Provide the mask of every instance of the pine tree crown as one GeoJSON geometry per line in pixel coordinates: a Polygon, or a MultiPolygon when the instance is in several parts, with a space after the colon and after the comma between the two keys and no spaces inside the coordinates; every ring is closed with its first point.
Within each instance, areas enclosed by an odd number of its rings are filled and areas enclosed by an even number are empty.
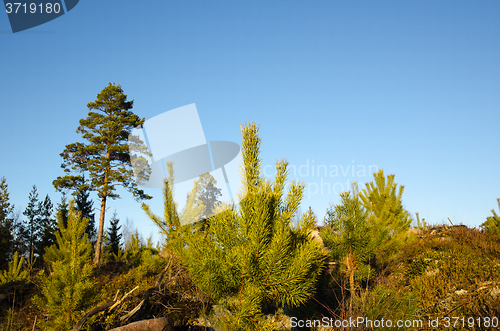
{"type": "Polygon", "coordinates": [[[144,210],[167,237],[167,246],[176,252],[198,286],[214,300],[229,307],[233,313],[229,319],[234,318],[245,323],[250,329],[255,327],[255,317],[259,315],[263,307],[272,302],[294,306],[303,305],[314,292],[314,284],[322,269],[324,257],[319,243],[313,240],[310,235],[316,221],[312,214],[304,213],[298,225],[293,226],[291,221],[302,201],[305,184],[292,181],[285,195],[288,162],[284,160],[276,162],[277,173],[273,181],[262,177],[259,155],[260,139],[258,135],[258,126],[254,123],[248,123],[241,127],[243,164],[242,169],[242,181],[243,187],[239,195],[239,203],[219,204],[214,215],[207,220],[208,226],[202,228],[200,224],[180,226],[173,195],[173,169],[169,166],[169,177],[164,183],[164,218],[162,219],[153,214],[147,205],[143,204],[144,210]]]}

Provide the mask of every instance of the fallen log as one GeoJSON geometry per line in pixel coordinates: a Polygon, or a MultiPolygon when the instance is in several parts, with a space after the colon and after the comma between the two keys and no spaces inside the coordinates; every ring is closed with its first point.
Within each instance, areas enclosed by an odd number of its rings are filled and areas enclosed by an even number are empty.
{"type": "Polygon", "coordinates": [[[163,316],[163,318],[144,320],[139,321],[135,322],[110,330],[111,331],[173,331],[174,329],[173,323],[167,318],[163,316]]]}

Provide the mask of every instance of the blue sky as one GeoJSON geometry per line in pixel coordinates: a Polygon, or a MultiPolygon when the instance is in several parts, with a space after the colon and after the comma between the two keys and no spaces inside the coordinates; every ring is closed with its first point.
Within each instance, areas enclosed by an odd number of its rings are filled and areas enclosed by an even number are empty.
{"type": "MultiPolygon", "coordinates": [[[[133,112],[147,119],[169,110],[193,103],[197,106],[206,139],[240,142],[239,126],[249,120],[260,123],[263,165],[273,165],[276,159],[286,158],[297,170],[303,165],[303,172],[294,177],[308,184],[303,210],[310,206],[322,220],[328,206],[339,202],[338,194],[350,181],[367,182],[372,178],[368,171],[363,175],[357,171],[374,165],[396,176],[396,182],[405,186],[403,204],[412,213],[419,212],[429,223],[443,223],[448,217],[456,223],[478,226],[497,208],[496,199],[500,197],[499,151],[500,93],[500,2],[496,1],[237,1],[163,1],[147,2],[86,0],[60,18],[26,31],[12,34],[6,13],[0,16],[0,73],[1,119],[0,176],[6,176],[12,201],[21,213],[26,206],[31,186],[35,184],[41,197],[48,193],[55,205],[61,199],[50,183],[62,174],[60,154],[66,145],[80,139],[75,132],[79,119],[87,116],[87,106],[110,81],[120,84],[130,99],[135,99],[133,112]],[[312,175],[313,164],[339,169],[339,177],[312,175]]],[[[121,220],[129,217],[146,237],[157,230],[129,194],[123,194],[122,199],[108,202],[110,216],[115,207],[121,220]]],[[[161,191],[151,190],[155,198],[150,204],[160,213],[161,191]]]]}

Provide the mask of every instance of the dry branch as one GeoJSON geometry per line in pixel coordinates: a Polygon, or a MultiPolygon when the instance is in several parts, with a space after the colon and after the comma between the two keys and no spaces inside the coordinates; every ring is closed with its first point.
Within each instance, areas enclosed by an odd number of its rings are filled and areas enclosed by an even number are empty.
{"type": "Polygon", "coordinates": [[[109,309],[110,310],[114,309],[117,306],[129,295],[137,289],[140,287],[138,286],[136,286],[136,287],[124,295],[120,300],[115,302],[109,309]]]}
{"type": "Polygon", "coordinates": [[[88,318],[100,312],[105,310],[109,307],[113,305],[116,301],[110,301],[97,307],[93,309],[82,317],[78,323],[73,327],[72,331],[79,331],[88,318]]]}
{"type": "MultiPolygon", "coordinates": [[[[72,331],[79,331],[87,320],[87,319],[96,314],[102,311],[106,310],[111,311],[119,305],[134,291],[140,287],[136,285],[136,287],[124,295],[120,300],[116,301],[119,291],[119,289],[115,296],[114,300],[108,302],[93,309],[82,317],[77,324],[73,327],[72,331]]],[[[147,303],[151,293],[160,289],[162,284],[163,285],[167,283],[172,279],[167,280],[163,284],[161,283],[166,272],[170,267],[172,263],[172,256],[168,261],[167,265],[157,278],[154,286],[150,288],[146,291],[145,296],[137,306],[124,316],[120,317],[120,321],[126,321],[132,317],[147,303]]],[[[119,328],[118,328],[113,330],[123,330],[119,328]]],[[[134,328],[129,330],[135,330],[134,328]]],[[[148,328],[143,330],[149,330],[148,328]]],[[[122,329],[127,330],[129,329],[122,329]]]]}

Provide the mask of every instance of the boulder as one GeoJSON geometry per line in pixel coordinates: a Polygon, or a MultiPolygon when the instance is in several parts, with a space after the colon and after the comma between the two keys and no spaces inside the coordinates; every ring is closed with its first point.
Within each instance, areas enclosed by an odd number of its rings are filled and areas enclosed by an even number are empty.
{"type": "Polygon", "coordinates": [[[163,318],[144,320],[135,322],[110,330],[111,331],[174,331],[174,327],[172,322],[168,318],[164,317],[163,318]]]}

